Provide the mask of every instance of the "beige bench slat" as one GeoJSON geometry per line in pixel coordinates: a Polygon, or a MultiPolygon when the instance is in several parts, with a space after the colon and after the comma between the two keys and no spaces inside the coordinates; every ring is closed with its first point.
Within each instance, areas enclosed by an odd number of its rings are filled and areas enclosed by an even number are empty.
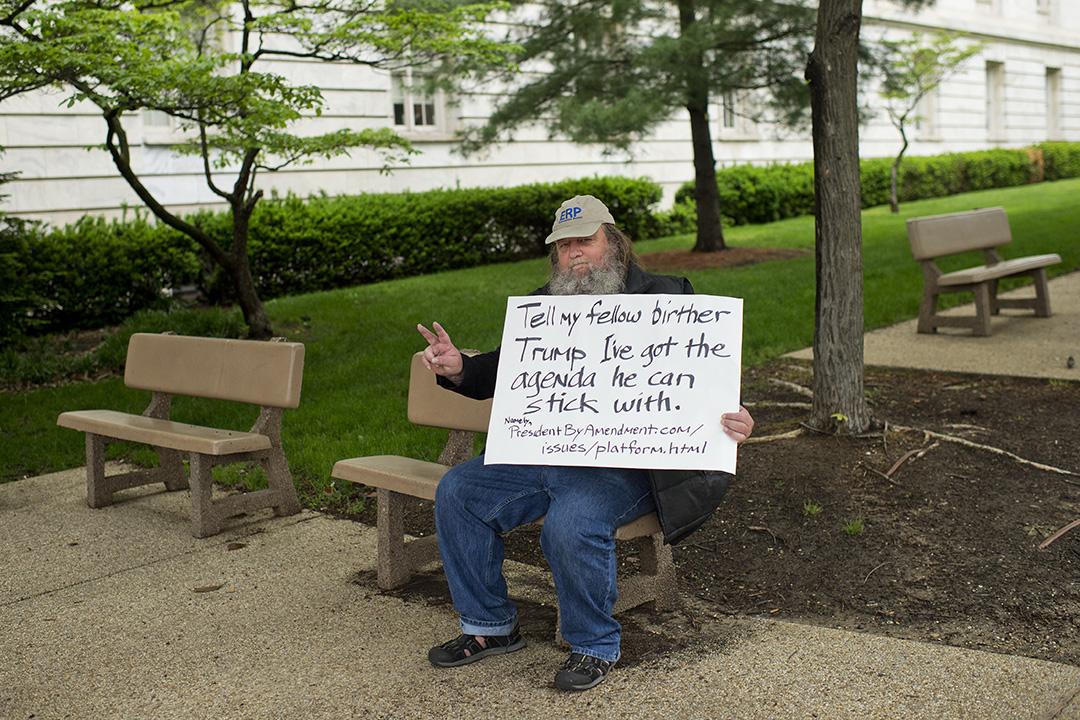
{"type": "MultiPolygon", "coordinates": [[[[383,455],[354,458],[336,462],[331,473],[332,477],[373,487],[385,489],[418,498],[431,501],[435,499],[437,484],[450,468],[445,465],[398,456],[383,455]]],[[[615,535],[616,540],[627,540],[651,535],[661,532],[657,515],[653,511],[617,528],[615,535]]]]}
{"type": "Polygon", "coordinates": [[[270,449],[271,443],[267,435],[219,429],[108,410],[66,411],[58,416],[57,424],[64,427],[126,441],[137,442],[187,452],[194,452],[217,456],[270,449]]]}
{"type": "Polygon", "coordinates": [[[662,532],[658,517],[655,512],[651,512],[619,527],[614,535],[617,540],[625,540],[649,536],[656,535],[662,532]]]}
{"type": "Polygon", "coordinates": [[[1000,247],[1012,241],[1004,207],[995,207],[907,219],[906,224],[910,243],[915,259],[920,261],[948,256],[966,252],[1000,247]]]}
{"type": "Polygon", "coordinates": [[[1021,273],[1052,265],[1061,262],[1061,257],[1057,254],[1046,254],[1006,260],[998,264],[982,266],[944,274],[937,279],[937,284],[941,286],[948,286],[984,282],[989,280],[1000,279],[1021,273]]]}
{"type": "Polygon", "coordinates": [[[332,477],[378,488],[382,488],[426,500],[434,500],[437,484],[450,468],[441,464],[400,456],[381,455],[349,459],[336,462],[331,473],[332,477]]]}
{"type": "Polygon", "coordinates": [[[258,405],[294,409],[299,405],[303,369],[304,347],[302,343],[282,342],[267,342],[159,334],[138,333],[131,336],[124,379],[128,387],[174,394],[219,399],[258,405]]]}

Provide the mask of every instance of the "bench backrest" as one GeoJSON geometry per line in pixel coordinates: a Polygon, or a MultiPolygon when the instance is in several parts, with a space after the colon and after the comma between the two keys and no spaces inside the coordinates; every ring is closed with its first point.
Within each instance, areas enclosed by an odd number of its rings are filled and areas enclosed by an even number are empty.
{"type": "Polygon", "coordinates": [[[435,374],[423,366],[421,351],[413,355],[411,364],[408,403],[408,419],[414,424],[433,427],[487,433],[492,403],[491,399],[481,401],[472,399],[438,385],[435,374]]]}
{"type": "Polygon", "coordinates": [[[299,405],[305,348],[302,343],[242,340],[161,334],[137,333],[130,338],[125,371],[125,384],[131,388],[234,401],[258,405],[294,409],[299,405]]]}
{"type": "Polygon", "coordinates": [[[907,232],[915,259],[919,261],[952,255],[970,251],[996,248],[1008,244],[1012,239],[1005,210],[1001,206],[970,211],[907,219],[907,232]]]}

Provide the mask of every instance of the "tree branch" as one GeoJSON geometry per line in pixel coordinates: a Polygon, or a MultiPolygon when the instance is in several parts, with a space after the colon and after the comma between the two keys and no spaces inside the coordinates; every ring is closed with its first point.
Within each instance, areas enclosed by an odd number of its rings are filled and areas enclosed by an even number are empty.
{"type": "Polygon", "coordinates": [[[122,148],[117,146],[117,138],[120,138],[121,147],[126,148],[126,135],[120,122],[118,110],[109,108],[103,114],[108,127],[106,147],[112,157],[114,163],[123,178],[155,216],[167,225],[195,240],[209,252],[217,262],[224,264],[229,260],[228,255],[209,234],[197,227],[179,218],[170,212],[151,194],[131,167],[128,156],[122,148]]]}

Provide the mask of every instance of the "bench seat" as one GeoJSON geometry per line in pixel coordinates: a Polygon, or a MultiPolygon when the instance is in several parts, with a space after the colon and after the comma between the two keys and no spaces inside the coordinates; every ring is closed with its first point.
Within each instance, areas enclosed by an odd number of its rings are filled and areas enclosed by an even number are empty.
{"type": "Polygon", "coordinates": [[[937,285],[942,286],[951,286],[978,283],[1000,279],[1042,268],[1061,262],[1061,257],[1057,253],[1031,256],[1007,260],[991,265],[985,265],[943,274],[937,278],[937,285]]]}
{"type": "Polygon", "coordinates": [[[58,416],[57,425],[75,430],[108,436],[118,440],[135,442],[187,452],[193,452],[217,456],[271,449],[271,439],[263,434],[219,429],[108,410],[67,411],[58,416]]]}
{"type": "MultiPolygon", "coordinates": [[[[450,467],[442,464],[399,456],[382,455],[356,458],[338,461],[331,472],[332,477],[372,487],[385,489],[424,500],[434,501],[438,483],[450,467]]],[[[653,535],[662,532],[656,512],[651,512],[619,527],[614,535],[617,540],[628,540],[653,535]]]]}

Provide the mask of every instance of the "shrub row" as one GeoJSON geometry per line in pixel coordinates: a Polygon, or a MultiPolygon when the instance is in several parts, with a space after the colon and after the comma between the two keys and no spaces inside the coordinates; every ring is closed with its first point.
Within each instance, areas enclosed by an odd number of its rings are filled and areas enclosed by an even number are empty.
{"type": "MultiPolygon", "coordinates": [[[[663,197],[660,186],[646,179],[593,178],[497,189],[465,189],[396,194],[365,194],[357,196],[271,199],[259,205],[252,219],[249,245],[255,283],[263,299],[479,265],[536,257],[546,254],[545,239],[550,232],[554,212],[566,198],[583,193],[605,198],[617,223],[636,238],[653,234],[656,222],[650,209],[663,197]]],[[[223,236],[229,231],[227,214],[200,217],[200,222],[214,235],[223,236]]],[[[208,288],[210,296],[222,290],[221,286],[208,288]]]]}
{"type": "MultiPolygon", "coordinates": [[[[693,183],[680,188],[675,208],[663,214],[651,211],[661,198],[660,186],[646,179],[596,178],[495,189],[474,189],[302,199],[294,197],[265,199],[257,208],[250,227],[249,252],[257,289],[263,299],[543,255],[554,208],[571,195],[590,194],[605,198],[617,223],[636,239],[694,231],[693,183]]],[[[140,217],[120,222],[91,217],[49,232],[32,223],[0,217],[0,342],[23,336],[117,325],[136,311],[169,308],[171,289],[192,286],[213,303],[229,300],[230,286],[192,239],[140,217]]],[[[1080,143],[1047,143],[1028,150],[1000,150],[906,159],[902,166],[901,201],[1029,182],[1080,176],[1080,143]]],[[[813,171],[810,162],[798,165],[738,166],[718,172],[722,208],[730,223],[760,223],[813,212],[813,171]]],[[[862,162],[863,205],[887,203],[890,158],[862,162]]],[[[230,214],[205,212],[188,217],[227,247],[232,243],[230,214]]]]}
{"type": "Polygon", "coordinates": [[[0,341],[21,336],[101,327],[117,324],[141,309],[165,309],[169,304],[168,289],[195,282],[202,269],[190,240],[162,230],[143,219],[121,222],[85,217],[76,223],[47,233],[38,225],[0,217],[0,341]]]}
{"type": "MultiPolygon", "coordinates": [[[[256,286],[262,299],[379,281],[387,279],[544,255],[555,209],[567,198],[580,193],[604,197],[617,223],[633,237],[654,237],[659,223],[650,209],[662,199],[661,187],[648,179],[595,178],[495,189],[439,190],[430,192],[311,198],[308,202],[295,197],[264,199],[253,214],[249,236],[249,255],[256,286]]],[[[231,286],[196,243],[173,229],[139,218],[123,221],[87,217],[74,224],[47,232],[33,224],[0,218],[0,342],[23,336],[117,325],[136,311],[168,308],[171,289],[192,286],[214,303],[230,299],[231,286]]],[[[231,215],[204,211],[187,217],[226,247],[231,247],[231,215]]]]}
{"type": "MultiPolygon", "coordinates": [[[[902,202],[992,188],[1014,186],[1041,180],[1053,180],[1080,176],[1080,143],[1052,142],[1025,149],[1007,150],[1001,149],[926,157],[906,157],[901,164],[897,199],[902,202]]],[[[721,210],[731,224],[763,223],[813,213],[813,163],[807,163],[761,166],[742,165],[718,170],[717,178],[721,210]]],[[[860,161],[860,176],[863,208],[888,203],[892,158],[878,158],[860,161]]],[[[683,185],[676,194],[676,204],[694,205],[694,185],[692,181],[683,185]]]]}

